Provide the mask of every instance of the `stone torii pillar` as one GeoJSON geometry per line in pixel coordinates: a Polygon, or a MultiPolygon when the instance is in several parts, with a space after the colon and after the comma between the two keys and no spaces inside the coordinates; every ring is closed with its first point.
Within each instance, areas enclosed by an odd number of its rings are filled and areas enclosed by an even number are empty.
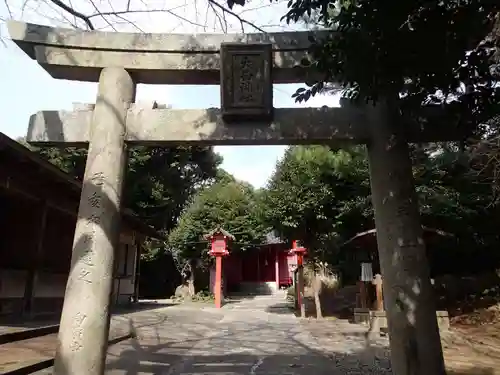
{"type": "MultiPolygon", "coordinates": [[[[436,142],[462,139],[462,133],[438,117],[423,127],[412,118],[401,118],[389,101],[385,100],[375,106],[331,108],[272,108],[272,83],[302,83],[316,74],[310,67],[297,67],[310,45],[308,31],[268,34],[204,34],[200,35],[111,33],[91,32],[46,27],[12,21],[7,24],[12,40],[54,78],[82,81],[99,82],[99,91],[95,109],[90,108],[77,111],[43,111],[31,116],[27,139],[31,143],[68,147],[89,145],[89,152],[73,250],[71,271],[67,286],[56,357],[56,375],[103,375],[109,325],[109,299],[114,249],[117,240],[126,143],[156,146],[189,145],[253,145],[349,143],[367,144],[377,236],[389,327],[393,371],[394,375],[444,375],[444,365],[415,191],[413,186],[408,142],[436,142]],[[137,83],[152,84],[222,84],[222,109],[182,110],[147,108],[132,105],[137,83]]],[[[329,35],[328,31],[316,33],[318,38],[329,35]]]]}
{"type": "Polygon", "coordinates": [[[89,146],[72,252],[71,267],[67,283],[59,331],[58,342],[54,366],[55,374],[103,374],[105,363],[103,349],[107,348],[110,316],[109,309],[113,278],[114,255],[119,241],[123,180],[126,163],[126,146],[124,141],[126,130],[126,119],[129,106],[134,101],[136,88],[135,84],[127,71],[122,68],[104,68],[101,73],[99,82],[97,99],[90,126],[89,146]]]}

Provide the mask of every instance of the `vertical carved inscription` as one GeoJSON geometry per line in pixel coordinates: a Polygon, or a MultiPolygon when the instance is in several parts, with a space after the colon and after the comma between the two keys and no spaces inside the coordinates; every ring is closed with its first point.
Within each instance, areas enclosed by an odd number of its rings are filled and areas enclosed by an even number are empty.
{"type": "Polygon", "coordinates": [[[83,347],[82,343],[84,334],[84,330],[83,326],[85,321],[88,317],[86,315],[79,312],[77,312],[73,319],[72,326],[72,340],[70,346],[70,348],[73,352],[78,351],[83,347]]]}
{"type": "Polygon", "coordinates": [[[103,194],[102,189],[104,185],[104,174],[101,172],[96,172],[88,179],[88,183],[90,184],[93,191],[88,197],[87,202],[89,208],[88,215],[85,219],[86,223],[86,227],[79,240],[81,248],[80,265],[77,275],[77,279],[89,284],[92,283],[91,277],[92,269],[95,264],[94,259],[95,254],[92,247],[96,232],[96,226],[101,225],[102,213],[101,214],[103,194]]]}
{"type": "Polygon", "coordinates": [[[221,44],[221,93],[222,115],[225,120],[234,122],[272,119],[273,106],[272,99],[272,78],[271,74],[272,64],[272,50],[270,44],[231,44],[221,44]]]}
{"type": "Polygon", "coordinates": [[[263,86],[261,81],[263,74],[263,65],[260,60],[260,56],[258,55],[239,54],[233,56],[233,72],[234,92],[233,96],[234,104],[240,106],[253,106],[258,107],[264,105],[264,96],[263,86]]]}

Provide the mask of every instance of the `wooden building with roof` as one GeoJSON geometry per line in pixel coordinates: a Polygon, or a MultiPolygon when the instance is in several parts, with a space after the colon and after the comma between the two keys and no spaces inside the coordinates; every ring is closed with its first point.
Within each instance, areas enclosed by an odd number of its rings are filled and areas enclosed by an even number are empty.
{"type": "Polygon", "coordinates": [[[261,245],[253,247],[243,252],[231,253],[228,257],[224,259],[223,266],[224,277],[228,292],[245,292],[261,294],[265,294],[272,293],[283,287],[289,287],[292,283],[293,275],[293,271],[297,265],[297,261],[296,256],[289,253],[290,247],[289,243],[279,238],[273,230],[267,234],[265,239],[261,245]]]}
{"type": "MultiPolygon", "coordinates": [[[[10,315],[25,316],[59,313],[62,307],[66,284],[70,268],[72,247],[80,198],[81,182],[56,167],[19,143],[0,132],[0,316],[10,315]]],[[[154,230],[140,221],[129,211],[124,210],[119,250],[115,257],[115,268],[112,300],[114,304],[122,304],[138,298],[139,261],[141,242],[147,237],[159,238],[159,234],[154,230]]]]}

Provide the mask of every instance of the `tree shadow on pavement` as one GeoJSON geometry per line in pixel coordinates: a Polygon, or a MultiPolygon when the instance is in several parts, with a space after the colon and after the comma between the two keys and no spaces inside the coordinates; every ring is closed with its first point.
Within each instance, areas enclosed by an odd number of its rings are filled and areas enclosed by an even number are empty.
{"type": "MultiPolygon", "coordinates": [[[[227,330],[221,328],[220,333],[206,337],[195,330],[186,329],[186,334],[189,338],[185,340],[167,340],[154,329],[154,334],[137,334],[133,338],[114,347],[113,353],[108,353],[107,373],[128,375],[151,374],[185,375],[206,374],[257,375],[261,374],[272,375],[302,375],[369,374],[373,375],[392,374],[390,361],[383,349],[372,346],[368,343],[357,351],[334,350],[324,351],[308,345],[300,339],[301,332],[291,328],[281,330],[280,338],[275,337],[277,329],[269,330],[269,323],[251,325],[246,328],[227,330]],[[254,334],[267,330],[269,334],[254,334]]],[[[471,368],[463,371],[449,371],[447,375],[494,375],[494,368],[471,368]]]]}

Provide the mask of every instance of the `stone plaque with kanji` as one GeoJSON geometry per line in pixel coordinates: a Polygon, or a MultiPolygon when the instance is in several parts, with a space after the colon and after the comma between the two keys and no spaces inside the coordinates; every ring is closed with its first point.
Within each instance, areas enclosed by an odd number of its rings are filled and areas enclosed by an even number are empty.
{"type": "Polygon", "coordinates": [[[222,115],[224,120],[233,122],[259,120],[271,120],[273,113],[273,103],[272,68],[273,61],[271,44],[258,43],[254,44],[234,43],[222,43],[221,48],[221,99],[222,115]]]}

